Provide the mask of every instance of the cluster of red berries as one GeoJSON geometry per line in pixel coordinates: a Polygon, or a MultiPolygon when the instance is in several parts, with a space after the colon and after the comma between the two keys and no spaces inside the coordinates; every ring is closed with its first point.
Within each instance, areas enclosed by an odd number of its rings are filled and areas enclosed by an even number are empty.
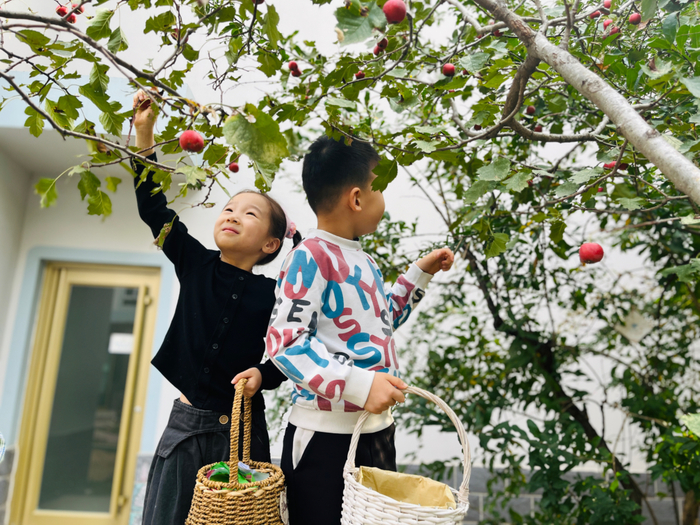
{"type": "Polygon", "coordinates": [[[74,3],[69,6],[67,5],[60,5],[56,8],[56,12],[60,18],[66,17],[69,11],[74,11],[65,20],[70,23],[76,23],[77,20],[76,13],[81,14],[84,12],[84,5],[74,3]]]}
{"type": "Polygon", "coordinates": [[[290,71],[292,76],[296,77],[300,77],[302,73],[300,70],[298,65],[296,61],[291,61],[288,63],[288,67],[290,71]]]}
{"type": "Polygon", "coordinates": [[[373,51],[374,55],[377,56],[382,52],[388,47],[388,38],[384,38],[378,42],[377,43],[373,51]]]}

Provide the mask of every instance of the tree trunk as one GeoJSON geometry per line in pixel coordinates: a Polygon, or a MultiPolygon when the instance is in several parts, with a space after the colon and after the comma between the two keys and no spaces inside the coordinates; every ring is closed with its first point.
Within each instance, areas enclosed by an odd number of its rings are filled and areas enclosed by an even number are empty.
{"type": "Polygon", "coordinates": [[[683,516],[682,521],[683,525],[699,525],[698,515],[700,508],[700,502],[695,498],[695,494],[693,490],[691,490],[687,492],[686,491],[683,509],[683,516]]]}

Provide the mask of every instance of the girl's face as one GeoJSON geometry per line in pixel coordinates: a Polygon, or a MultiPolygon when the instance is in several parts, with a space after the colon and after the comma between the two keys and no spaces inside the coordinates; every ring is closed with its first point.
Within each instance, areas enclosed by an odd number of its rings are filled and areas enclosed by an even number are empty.
{"type": "Polygon", "coordinates": [[[270,235],[270,206],[263,196],[253,193],[242,193],[232,198],[227,204],[216,221],[214,231],[215,243],[222,253],[235,253],[240,257],[255,257],[259,260],[269,253],[274,252],[279,245],[280,241],[270,235]]]}

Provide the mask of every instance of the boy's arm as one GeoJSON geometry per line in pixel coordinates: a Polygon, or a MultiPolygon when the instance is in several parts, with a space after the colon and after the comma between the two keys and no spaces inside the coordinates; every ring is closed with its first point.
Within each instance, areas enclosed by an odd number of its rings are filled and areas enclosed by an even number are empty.
{"type": "MultiPolygon", "coordinates": [[[[407,320],[413,310],[425,295],[425,289],[434,275],[439,271],[446,271],[450,269],[454,261],[454,255],[449,248],[435,250],[411,265],[406,273],[400,276],[387,293],[387,300],[389,304],[393,328],[395,330],[407,320]]],[[[378,276],[382,277],[377,268],[378,276]]]]}
{"type": "Polygon", "coordinates": [[[276,307],[273,311],[266,339],[266,350],[271,360],[285,375],[302,388],[333,402],[344,400],[360,407],[365,407],[376,373],[339,361],[316,335],[317,323],[321,315],[328,284],[322,276],[311,253],[301,245],[286,258],[282,271],[282,276],[278,282],[276,307]]]}

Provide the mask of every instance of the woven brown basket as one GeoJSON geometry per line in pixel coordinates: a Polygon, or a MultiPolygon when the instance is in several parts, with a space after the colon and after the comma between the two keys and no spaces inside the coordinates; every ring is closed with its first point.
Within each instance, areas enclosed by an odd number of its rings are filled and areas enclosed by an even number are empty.
{"type": "Polygon", "coordinates": [[[264,481],[247,484],[238,483],[239,422],[241,418],[241,406],[243,397],[243,388],[248,380],[244,379],[238,382],[232,412],[230,438],[231,439],[229,465],[230,470],[229,483],[211,481],[205,476],[213,464],[202,467],[198,472],[191,506],[186,525],[279,525],[284,524],[280,517],[280,500],[284,491],[284,477],[280,468],[272,464],[250,460],[251,428],[251,398],[245,398],[245,407],[243,449],[243,462],[259,471],[269,473],[270,477],[264,481]]]}

